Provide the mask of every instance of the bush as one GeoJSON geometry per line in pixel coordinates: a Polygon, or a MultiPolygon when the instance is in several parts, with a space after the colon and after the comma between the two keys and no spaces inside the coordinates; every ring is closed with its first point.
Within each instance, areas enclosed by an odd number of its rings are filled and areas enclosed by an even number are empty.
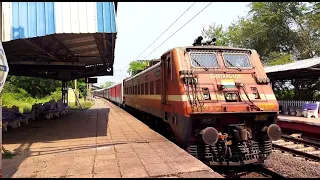
{"type": "Polygon", "coordinates": [[[7,107],[10,108],[15,105],[15,106],[19,107],[19,111],[22,113],[30,112],[32,109],[32,105],[35,104],[49,102],[50,100],[54,100],[57,101],[61,99],[61,90],[57,88],[57,90],[50,95],[46,96],[45,97],[40,99],[34,98],[31,97],[24,89],[18,88],[18,92],[9,92],[3,93],[2,100],[2,105],[7,107]]]}

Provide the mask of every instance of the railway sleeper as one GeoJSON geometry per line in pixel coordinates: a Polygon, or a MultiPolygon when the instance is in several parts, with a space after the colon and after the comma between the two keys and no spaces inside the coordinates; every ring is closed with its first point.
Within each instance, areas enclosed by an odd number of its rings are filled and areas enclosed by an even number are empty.
{"type": "Polygon", "coordinates": [[[304,147],[306,148],[297,149],[298,151],[307,152],[314,151],[315,149],[315,147],[304,147]]]}
{"type": "Polygon", "coordinates": [[[284,146],[293,145],[296,143],[292,142],[282,142],[280,143],[276,143],[276,144],[284,146]]]}
{"type": "Polygon", "coordinates": [[[316,155],[320,155],[320,150],[316,150],[316,151],[307,152],[310,154],[316,155]]]}
{"type": "Polygon", "coordinates": [[[293,144],[295,145],[292,145],[284,146],[288,148],[295,149],[303,148],[306,147],[302,144],[293,144]]]}
{"type": "Polygon", "coordinates": [[[272,141],[272,143],[277,144],[287,142],[285,140],[281,139],[280,140],[274,141],[272,141]]]}

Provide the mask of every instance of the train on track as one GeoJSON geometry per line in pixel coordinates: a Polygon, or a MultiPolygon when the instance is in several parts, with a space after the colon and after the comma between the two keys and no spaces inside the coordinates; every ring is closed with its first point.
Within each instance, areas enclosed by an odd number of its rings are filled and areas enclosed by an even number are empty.
{"type": "Polygon", "coordinates": [[[93,95],[105,98],[117,104],[127,110],[139,115],[139,119],[159,129],[165,129],[171,133],[178,145],[200,160],[210,165],[225,166],[223,165],[236,166],[262,162],[272,152],[272,141],[281,138],[281,129],[276,124],[278,113],[278,103],[258,54],[255,50],[220,46],[214,44],[215,39],[204,42],[202,36],[196,38],[193,46],[174,48],[164,53],[158,61],[139,73],[119,83],[105,89],[94,91],[93,95]]]}

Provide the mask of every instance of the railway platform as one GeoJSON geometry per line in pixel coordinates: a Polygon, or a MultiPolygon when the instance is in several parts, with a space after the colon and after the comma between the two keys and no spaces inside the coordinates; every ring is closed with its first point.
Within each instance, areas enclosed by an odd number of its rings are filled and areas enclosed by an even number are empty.
{"type": "Polygon", "coordinates": [[[141,122],[117,106],[103,99],[97,99],[94,106],[91,109],[74,111],[71,115],[64,116],[56,119],[33,122],[18,130],[3,134],[3,144],[5,148],[17,154],[11,158],[3,158],[3,177],[54,177],[58,178],[63,177],[92,177],[96,178],[105,177],[123,178],[130,177],[156,177],[209,178],[223,178],[223,177],[176,145],[157,133],[141,122]]]}
{"type": "Polygon", "coordinates": [[[318,135],[320,134],[320,118],[309,118],[293,116],[281,115],[279,115],[277,124],[283,129],[295,130],[309,134],[318,135]]]}

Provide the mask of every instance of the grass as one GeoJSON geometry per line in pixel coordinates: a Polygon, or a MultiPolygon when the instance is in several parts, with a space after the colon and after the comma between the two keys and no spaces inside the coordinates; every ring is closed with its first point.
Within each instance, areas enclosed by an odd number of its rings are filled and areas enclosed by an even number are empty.
{"type": "MultiPolygon", "coordinates": [[[[2,105],[11,108],[12,106],[16,106],[20,108],[19,109],[20,113],[27,113],[31,111],[34,104],[49,102],[50,100],[54,100],[57,101],[61,99],[61,90],[57,90],[51,94],[46,96],[42,98],[34,98],[29,95],[25,90],[21,89],[20,88],[18,92],[7,92],[3,93],[2,98],[2,105]]],[[[88,109],[93,106],[93,102],[91,101],[86,101],[82,98],[79,100],[82,107],[82,109],[88,109]]],[[[75,106],[75,103],[69,102],[69,105],[71,109],[81,109],[81,107],[79,106],[75,106]]]]}
{"type": "Polygon", "coordinates": [[[2,100],[2,105],[7,107],[10,108],[13,106],[15,106],[19,107],[19,111],[22,113],[26,113],[31,111],[32,109],[32,105],[40,103],[43,103],[53,100],[57,101],[61,99],[61,91],[56,91],[52,93],[52,94],[39,99],[40,98],[34,98],[30,97],[30,95],[25,92],[21,91],[22,92],[9,92],[3,93],[2,100]]]}
{"type": "Polygon", "coordinates": [[[2,157],[5,159],[12,159],[14,155],[15,157],[15,154],[10,151],[5,149],[5,148],[2,147],[2,152],[3,150],[2,157]]]}
{"type": "Polygon", "coordinates": [[[88,100],[86,101],[82,98],[78,101],[80,101],[81,107],[80,106],[76,106],[74,102],[69,102],[69,104],[70,108],[76,110],[81,109],[82,106],[82,109],[88,109],[92,107],[93,106],[93,102],[88,100]]]}

